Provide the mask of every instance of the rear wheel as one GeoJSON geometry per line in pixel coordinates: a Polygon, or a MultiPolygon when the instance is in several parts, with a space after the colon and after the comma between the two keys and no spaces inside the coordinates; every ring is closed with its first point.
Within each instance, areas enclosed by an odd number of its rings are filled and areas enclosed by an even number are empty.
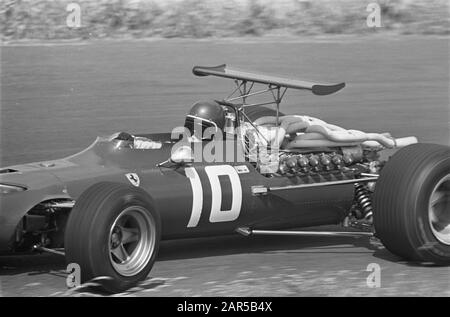
{"type": "Polygon", "coordinates": [[[408,260],[441,264],[450,264],[450,147],[432,144],[415,144],[402,149],[395,154],[384,167],[377,183],[373,199],[374,215],[374,222],[376,233],[388,250],[408,260]]]}
{"type": "Polygon", "coordinates": [[[68,220],[65,239],[66,259],[68,263],[76,263],[80,265],[81,271],[81,281],[86,282],[97,277],[106,277],[98,281],[107,291],[116,292],[126,290],[145,278],[151,269],[155,260],[159,245],[161,228],[159,214],[154,210],[152,200],[144,191],[136,187],[107,182],[94,185],[86,190],[79,198],[72,211],[68,220]]]}

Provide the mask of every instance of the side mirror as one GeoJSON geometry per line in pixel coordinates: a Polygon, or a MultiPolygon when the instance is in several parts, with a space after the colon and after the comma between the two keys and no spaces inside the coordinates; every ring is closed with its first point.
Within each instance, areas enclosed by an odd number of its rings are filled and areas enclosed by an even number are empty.
{"type": "Polygon", "coordinates": [[[183,164],[190,163],[194,161],[194,159],[191,147],[189,146],[184,145],[184,146],[179,147],[171,153],[170,160],[172,163],[179,164],[183,164]]]}

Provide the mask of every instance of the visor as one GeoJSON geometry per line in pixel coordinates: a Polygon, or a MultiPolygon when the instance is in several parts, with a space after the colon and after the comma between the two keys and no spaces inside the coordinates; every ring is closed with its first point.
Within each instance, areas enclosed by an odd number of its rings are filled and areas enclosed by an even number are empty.
{"type": "MultiPolygon", "coordinates": [[[[206,129],[210,128],[214,128],[214,133],[218,133],[218,128],[216,123],[210,120],[191,115],[187,115],[186,117],[185,124],[184,126],[190,131],[192,135],[194,135],[199,138],[204,139],[204,137],[206,129]]],[[[210,137],[212,133],[208,132],[208,136],[210,137]]]]}

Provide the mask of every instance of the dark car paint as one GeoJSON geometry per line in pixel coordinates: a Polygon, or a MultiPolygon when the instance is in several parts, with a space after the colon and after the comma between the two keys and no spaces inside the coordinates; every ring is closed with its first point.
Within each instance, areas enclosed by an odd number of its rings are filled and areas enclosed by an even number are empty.
{"type": "MultiPolygon", "coordinates": [[[[276,192],[261,196],[252,195],[251,187],[256,185],[279,186],[346,178],[346,174],[318,179],[291,177],[276,177],[268,178],[260,174],[249,162],[207,163],[194,163],[188,167],[194,167],[198,174],[203,190],[203,205],[198,223],[195,227],[187,227],[193,206],[193,190],[189,179],[185,173],[185,167],[179,166],[157,167],[157,164],[169,158],[174,142],[170,140],[170,134],[151,134],[146,137],[163,142],[161,149],[141,150],[125,148],[116,148],[112,142],[100,138],[84,151],[64,159],[7,167],[18,172],[0,174],[0,183],[26,185],[27,190],[0,196],[0,251],[7,250],[14,235],[17,226],[24,215],[36,205],[43,201],[59,198],[76,199],[91,185],[104,181],[118,182],[132,186],[125,174],[136,173],[140,180],[140,185],[153,199],[162,220],[162,239],[215,235],[231,233],[238,227],[245,226],[256,228],[285,228],[337,223],[345,217],[353,201],[353,184],[299,189],[276,192]],[[238,174],[242,190],[242,206],[238,218],[232,221],[214,222],[209,221],[213,191],[205,171],[206,167],[213,165],[247,166],[248,172],[238,174]]],[[[229,179],[219,178],[222,191],[222,203],[226,205],[232,200],[232,190],[229,179]]]]}

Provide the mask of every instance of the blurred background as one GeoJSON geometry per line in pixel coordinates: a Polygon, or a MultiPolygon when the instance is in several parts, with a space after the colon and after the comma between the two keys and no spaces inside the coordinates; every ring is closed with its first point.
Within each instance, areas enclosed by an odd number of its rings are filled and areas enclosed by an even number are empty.
{"type": "Polygon", "coordinates": [[[448,0],[337,0],[226,0],[72,0],[1,0],[1,31],[3,40],[32,39],[87,39],[129,37],[135,38],[154,37],[172,38],[176,37],[189,38],[283,35],[359,34],[373,33],[420,34],[448,35],[450,28],[448,0]],[[81,28],[68,28],[64,22],[67,16],[66,5],[73,1],[81,6],[81,28]],[[374,2],[379,4],[382,16],[382,28],[368,28],[366,24],[367,12],[367,5],[374,2]]]}

